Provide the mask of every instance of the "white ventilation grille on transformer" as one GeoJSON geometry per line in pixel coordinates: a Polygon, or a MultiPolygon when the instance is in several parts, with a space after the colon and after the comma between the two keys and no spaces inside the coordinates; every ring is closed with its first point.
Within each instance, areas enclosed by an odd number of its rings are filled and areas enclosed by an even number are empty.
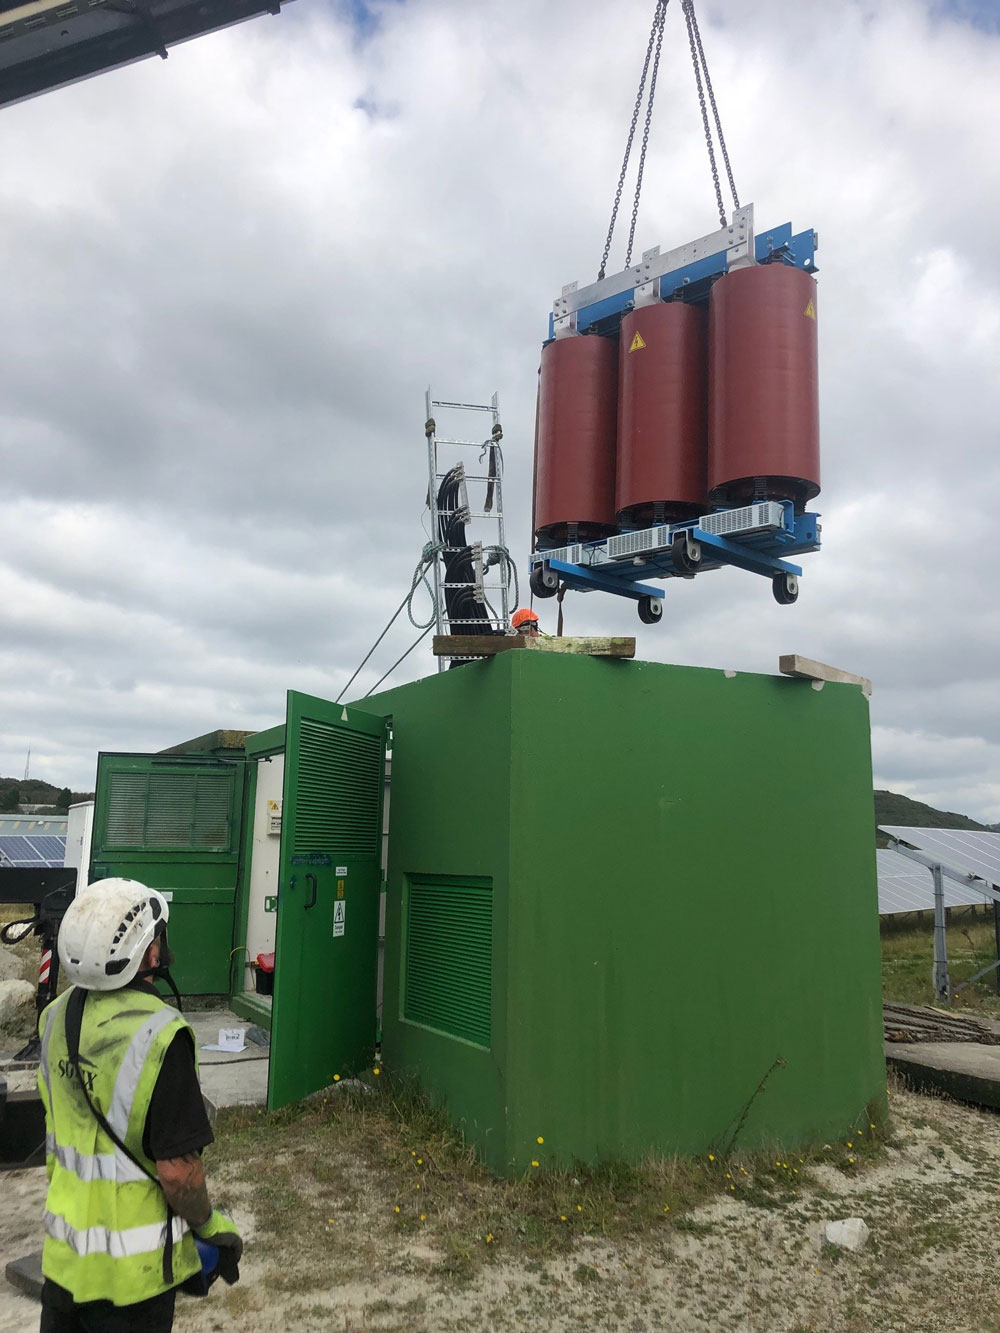
{"type": "Polygon", "coordinates": [[[607,542],[607,555],[612,560],[642,555],[668,548],[670,544],[670,535],[668,527],[662,526],[656,528],[633,531],[609,538],[607,542]]]}
{"type": "Polygon", "coordinates": [[[536,551],[531,558],[532,565],[538,565],[544,560],[556,560],[566,563],[577,564],[582,563],[581,544],[578,543],[567,547],[540,551],[536,551]]]}
{"type": "Polygon", "coordinates": [[[698,519],[698,526],[704,531],[717,536],[742,535],[754,532],[781,529],[784,525],[784,508],[779,502],[767,501],[703,516],[698,519]]]}

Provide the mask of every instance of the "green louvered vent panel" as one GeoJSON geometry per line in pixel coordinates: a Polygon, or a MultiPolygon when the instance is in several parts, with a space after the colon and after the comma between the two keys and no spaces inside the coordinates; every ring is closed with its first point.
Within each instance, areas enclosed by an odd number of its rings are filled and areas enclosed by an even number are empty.
{"type": "Polygon", "coordinates": [[[339,857],[379,856],[381,832],[379,816],[383,775],[383,742],[381,737],[363,734],[303,719],[300,735],[299,788],[295,801],[294,853],[326,853],[339,857]]]}
{"type": "Polygon", "coordinates": [[[404,1017],[489,1048],[491,1026],[492,882],[410,879],[408,886],[404,1017]]]}
{"type": "Polygon", "coordinates": [[[203,773],[191,772],[122,772],[111,773],[110,782],[106,847],[111,848],[178,848],[227,851],[231,845],[230,814],[234,776],[232,772],[203,773]]]}

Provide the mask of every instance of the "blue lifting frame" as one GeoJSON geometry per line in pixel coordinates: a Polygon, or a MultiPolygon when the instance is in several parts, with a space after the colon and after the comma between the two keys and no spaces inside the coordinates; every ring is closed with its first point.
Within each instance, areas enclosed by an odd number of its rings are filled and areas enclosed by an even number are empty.
{"type": "Polygon", "coordinates": [[[602,591],[639,601],[645,598],[661,600],[665,590],[646,579],[690,578],[728,565],[775,580],[787,576],[797,580],[802,568],[785,557],[819,550],[821,543],[820,515],[810,512],[796,513],[791,501],[765,501],[735,509],[725,509],[692,520],[656,526],[601,540],[534,552],[530,558],[530,570],[550,570],[558,582],[578,591],[602,591]],[[731,526],[736,530],[725,536],[712,529],[731,526]],[[769,521],[766,527],[760,523],[765,514],[769,521]]]}

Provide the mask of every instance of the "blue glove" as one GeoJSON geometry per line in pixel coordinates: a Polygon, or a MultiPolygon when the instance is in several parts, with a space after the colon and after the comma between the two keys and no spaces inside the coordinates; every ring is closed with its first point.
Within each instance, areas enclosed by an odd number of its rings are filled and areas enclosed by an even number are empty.
{"type": "Polygon", "coordinates": [[[243,1242],[231,1218],[223,1212],[217,1209],[212,1212],[206,1223],[199,1227],[193,1229],[196,1236],[218,1248],[218,1273],[229,1286],[239,1281],[239,1262],[243,1248],[243,1242]]]}

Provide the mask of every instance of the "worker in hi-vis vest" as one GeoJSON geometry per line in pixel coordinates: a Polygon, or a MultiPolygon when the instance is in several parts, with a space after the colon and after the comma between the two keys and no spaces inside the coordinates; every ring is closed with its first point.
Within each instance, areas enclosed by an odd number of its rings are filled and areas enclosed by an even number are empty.
{"type": "Polygon", "coordinates": [[[194,1033],[179,1011],[162,1000],[151,982],[162,975],[174,990],[166,932],[169,908],[163,896],[134,880],[109,878],[86,887],[70,904],[59,931],[57,952],[71,987],[44,1009],[39,1021],[41,1044],[39,1083],[46,1119],[46,1158],[49,1186],[45,1204],[41,1333],[119,1333],[124,1330],[170,1333],[178,1286],[203,1295],[211,1278],[209,1265],[230,1284],[237,1281],[242,1242],[232,1220],[210,1205],[200,1153],[213,1139],[198,1081],[194,1033]]]}

